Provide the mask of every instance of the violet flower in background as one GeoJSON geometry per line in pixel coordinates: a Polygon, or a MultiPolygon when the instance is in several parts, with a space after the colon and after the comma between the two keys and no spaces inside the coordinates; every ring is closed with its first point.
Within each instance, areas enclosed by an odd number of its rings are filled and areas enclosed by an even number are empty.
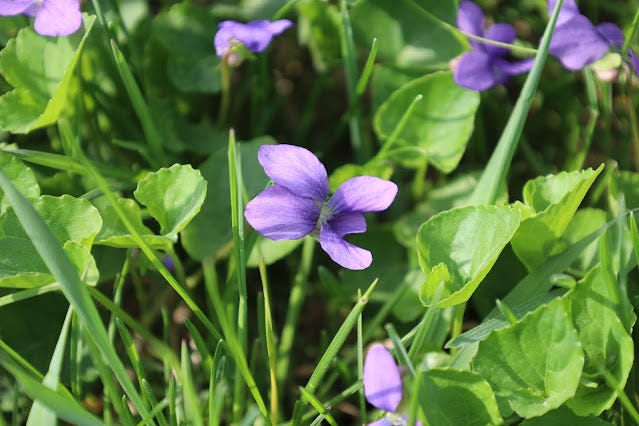
{"type": "MultiPolygon", "coordinates": [[[[363,372],[363,380],[364,394],[367,401],[372,405],[378,409],[387,412],[387,416],[368,425],[369,426],[383,426],[406,425],[408,418],[395,413],[401,401],[403,393],[401,375],[398,367],[392,355],[383,345],[378,343],[373,345],[368,349],[364,363],[363,372]]],[[[414,425],[421,426],[421,422],[417,421],[414,425]]]]}
{"type": "Polygon", "coordinates": [[[82,21],[82,17],[79,0],[0,0],[0,16],[12,16],[23,14],[31,17],[35,17],[34,28],[37,33],[47,36],[64,36],[72,34],[80,28],[82,21]]]}
{"type": "MultiPolygon", "coordinates": [[[[505,83],[510,77],[527,72],[531,69],[534,58],[511,62],[503,58],[510,52],[507,48],[482,42],[478,40],[470,39],[472,50],[463,54],[456,65],[454,72],[454,78],[457,84],[468,89],[480,91],[487,90],[497,85],[505,83]]],[[[500,23],[494,24],[484,30],[485,22],[484,14],[479,6],[471,1],[465,0],[460,3],[457,18],[457,27],[468,34],[507,44],[513,43],[516,37],[515,29],[512,25],[500,23]]]]}
{"type": "Polygon", "coordinates": [[[256,231],[273,240],[292,240],[301,238],[315,231],[319,233],[319,241],[322,248],[334,261],[345,268],[358,270],[367,268],[373,260],[370,252],[345,241],[343,237],[348,234],[366,232],[366,222],[363,213],[381,211],[389,207],[397,194],[397,186],[393,183],[373,176],[360,176],[349,179],[340,186],[332,197],[328,198],[329,193],[327,173],[324,166],[314,154],[302,147],[282,144],[280,145],[264,145],[259,149],[258,158],[266,173],[275,185],[264,190],[247,204],[244,214],[247,221],[256,231]]]}
{"type": "Polygon", "coordinates": [[[282,33],[293,25],[292,21],[285,19],[272,22],[265,20],[257,20],[246,23],[246,24],[228,20],[218,23],[218,30],[214,38],[214,44],[217,56],[221,57],[231,48],[238,43],[242,43],[249,50],[255,53],[259,53],[265,50],[270,43],[273,37],[282,33]]]}
{"type": "MultiPolygon", "coordinates": [[[[623,33],[619,27],[612,23],[603,23],[597,26],[593,25],[589,19],[580,13],[574,0],[564,0],[549,48],[549,53],[558,58],[564,67],[570,70],[580,70],[602,58],[609,50],[611,46],[621,48],[625,39],[623,33]]],[[[548,14],[551,15],[558,0],[548,0],[548,14]]]]}

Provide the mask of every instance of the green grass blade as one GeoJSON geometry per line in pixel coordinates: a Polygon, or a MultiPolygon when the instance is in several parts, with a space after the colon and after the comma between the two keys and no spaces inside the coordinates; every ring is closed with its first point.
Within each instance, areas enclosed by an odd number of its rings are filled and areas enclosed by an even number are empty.
{"type": "Polygon", "coordinates": [[[312,394],[302,387],[299,387],[300,391],[304,400],[308,403],[319,413],[323,420],[325,420],[333,426],[338,426],[335,420],[325,406],[312,394]]]}
{"type": "Polygon", "coordinates": [[[162,143],[162,139],[153,120],[151,113],[145,101],[141,91],[123,55],[114,40],[111,40],[111,46],[113,55],[117,69],[121,77],[132,104],[141,124],[149,146],[149,154],[154,161],[153,165],[156,169],[167,164],[167,158],[162,143]]]}
{"type": "MultiPolygon", "coordinates": [[[[247,310],[248,300],[246,285],[246,260],[244,242],[244,233],[243,200],[242,193],[243,183],[240,159],[235,138],[235,133],[232,128],[229,133],[228,152],[229,179],[230,185],[231,213],[231,219],[233,239],[233,249],[235,265],[234,273],[239,295],[237,311],[237,333],[238,341],[245,354],[247,349],[247,310]]],[[[235,423],[239,422],[245,411],[245,389],[242,381],[236,380],[234,385],[233,415],[235,423]]],[[[240,365],[236,364],[236,377],[240,376],[240,365]]]]}
{"type": "Polygon", "coordinates": [[[39,295],[48,293],[54,291],[60,290],[60,286],[56,283],[51,283],[39,287],[28,289],[16,291],[5,296],[0,297],[0,307],[31,298],[39,295]]]}
{"type": "Polygon", "coordinates": [[[279,397],[276,374],[276,350],[275,339],[271,309],[271,300],[265,262],[261,260],[259,265],[259,269],[262,282],[264,298],[264,327],[269,369],[271,390],[271,420],[274,425],[278,421],[279,397]]]}
{"type": "MultiPolygon", "coordinates": [[[[376,279],[369,287],[352,309],[334,336],[315,368],[304,389],[313,395],[314,393],[328,371],[341,348],[354,327],[360,314],[368,302],[371,295],[377,285],[378,281],[376,279]]],[[[300,424],[302,413],[303,405],[298,399],[294,412],[292,424],[296,425],[300,424]]]]}
{"type": "Polygon", "coordinates": [[[542,37],[533,67],[528,76],[518,99],[508,121],[493,153],[483,172],[471,198],[471,205],[477,205],[492,204],[497,200],[500,188],[506,176],[523,130],[524,125],[546,60],[551,39],[563,1],[558,0],[542,37]]]}
{"type": "Polygon", "coordinates": [[[4,368],[12,374],[20,384],[24,392],[31,398],[38,401],[53,411],[57,417],[70,423],[88,426],[102,426],[105,424],[85,409],[75,400],[64,396],[50,389],[21,368],[18,364],[10,358],[5,357],[4,354],[0,353],[0,362],[4,368]]]}
{"type": "MultiPolygon", "coordinates": [[[[69,309],[66,316],[50,362],[49,369],[43,380],[43,384],[54,391],[58,387],[63,359],[72,316],[72,310],[69,309]]],[[[52,410],[45,406],[37,400],[35,400],[28,415],[27,426],[37,426],[56,425],[56,415],[52,410]]]]}
{"type": "Polygon", "coordinates": [[[139,394],[128,377],[126,371],[110,341],[99,314],[89,295],[87,288],[81,280],[74,266],[69,259],[51,230],[35,210],[28,200],[16,189],[4,173],[0,170],[0,185],[28,236],[50,271],[61,287],[62,291],[101,353],[120,383],[125,392],[141,415],[145,417],[148,413],[139,394]]]}
{"type": "Polygon", "coordinates": [[[191,368],[190,353],[185,342],[183,342],[181,346],[181,379],[182,391],[184,399],[184,411],[186,423],[195,426],[203,426],[204,424],[201,411],[199,405],[197,395],[193,381],[193,377],[191,368]]]}

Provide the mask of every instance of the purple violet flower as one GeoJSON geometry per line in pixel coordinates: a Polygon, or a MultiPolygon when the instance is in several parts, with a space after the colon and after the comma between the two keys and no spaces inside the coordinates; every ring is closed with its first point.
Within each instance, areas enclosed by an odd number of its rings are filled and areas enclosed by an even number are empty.
{"type": "Polygon", "coordinates": [[[31,17],[35,17],[34,28],[37,33],[47,36],[66,36],[75,32],[80,28],[82,21],[82,17],[79,0],[0,0],[0,16],[12,16],[23,14],[31,17]]]}
{"type": "MultiPolygon", "coordinates": [[[[387,416],[368,425],[369,426],[382,426],[407,425],[408,418],[395,413],[401,401],[403,393],[401,376],[399,368],[390,352],[382,345],[382,344],[376,343],[369,348],[364,362],[363,373],[363,378],[364,394],[367,401],[377,409],[388,412],[387,416]]],[[[421,426],[421,422],[417,421],[415,426],[421,426]]]]}
{"type": "MultiPolygon", "coordinates": [[[[534,58],[513,62],[503,59],[509,53],[507,48],[482,42],[478,40],[470,39],[472,50],[462,55],[454,70],[454,78],[457,84],[468,89],[480,91],[487,90],[497,85],[505,83],[510,77],[527,72],[531,69],[534,58]]],[[[460,3],[457,18],[457,26],[466,33],[498,42],[510,44],[514,42],[516,35],[514,27],[508,24],[498,23],[492,25],[484,30],[485,22],[484,14],[479,6],[471,1],[465,0],[460,3]]]]}
{"type": "Polygon", "coordinates": [[[322,248],[336,263],[348,269],[359,270],[367,268],[373,262],[371,253],[344,240],[345,235],[353,233],[363,233],[366,229],[366,222],[363,213],[381,211],[389,207],[397,194],[397,186],[393,183],[373,176],[360,176],[349,179],[340,186],[332,197],[328,198],[329,193],[327,174],[324,166],[314,154],[302,147],[282,144],[261,146],[258,153],[258,159],[268,176],[276,184],[264,190],[247,204],[244,214],[247,221],[256,231],[273,240],[292,240],[301,238],[315,231],[319,234],[319,241],[322,248]]]}
{"type": "Polygon", "coordinates": [[[214,44],[217,56],[221,57],[231,48],[238,43],[242,43],[249,50],[255,53],[259,53],[265,50],[270,43],[273,37],[280,34],[292,26],[294,24],[289,20],[283,19],[272,22],[265,20],[257,20],[246,23],[246,24],[228,20],[218,23],[218,30],[214,38],[214,44]]]}
{"type": "MultiPolygon", "coordinates": [[[[581,14],[574,0],[564,0],[549,48],[549,53],[558,58],[564,67],[574,71],[583,69],[587,65],[591,64],[602,58],[612,46],[621,48],[625,39],[623,33],[619,27],[612,23],[603,23],[595,27],[588,18],[581,14]]],[[[552,14],[558,0],[548,0],[548,14],[552,14]]]]}

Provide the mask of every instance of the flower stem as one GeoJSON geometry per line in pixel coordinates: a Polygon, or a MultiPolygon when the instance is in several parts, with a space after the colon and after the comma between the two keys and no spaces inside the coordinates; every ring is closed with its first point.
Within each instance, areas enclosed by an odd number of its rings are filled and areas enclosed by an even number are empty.
{"type": "Polygon", "coordinates": [[[296,326],[304,301],[308,284],[308,278],[311,266],[315,245],[315,241],[310,237],[306,237],[303,243],[301,261],[299,269],[295,276],[289,299],[288,309],[281,335],[280,344],[277,357],[276,374],[278,388],[282,388],[283,383],[288,375],[290,360],[291,350],[295,336],[296,326]]]}

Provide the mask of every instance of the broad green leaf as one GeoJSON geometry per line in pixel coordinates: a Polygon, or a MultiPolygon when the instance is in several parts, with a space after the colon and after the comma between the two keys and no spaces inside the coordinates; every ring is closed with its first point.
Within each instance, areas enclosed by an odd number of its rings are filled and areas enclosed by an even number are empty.
{"type": "MultiPolygon", "coordinates": [[[[143,418],[149,415],[148,409],[129,377],[108,336],[96,307],[93,302],[86,286],[81,280],[76,268],[65,253],[59,241],[50,228],[26,198],[16,189],[8,178],[0,170],[0,185],[5,193],[22,226],[49,270],[59,284],[63,293],[78,316],[82,325],[101,353],[102,359],[107,363],[133,405],[143,418]]],[[[48,406],[51,406],[40,396],[35,396],[48,406]]]]}
{"type": "Polygon", "coordinates": [[[494,425],[501,424],[502,420],[494,393],[487,381],[477,374],[472,372],[445,368],[435,368],[423,373],[423,380],[420,389],[420,403],[429,423],[433,425],[494,425]]]}
{"type": "MultiPolygon", "coordinates": [[[[352,10],[351,15],[356,40],[363,46],[369,47],[373,38],[377,38],[379,43],[379,51],[378,56],[385,61],[400,67],[447,67],[448,62],[462,52],[465,42],[450,30],[450,27],[440,21],[430,13],[432,1],[390,0],[369,0],[357,2],[352,10]]],[[[452,11],[456,7],[452,1],[446,0],[446,7],[437,7],[437,13],[444,15],[449,19],[452,11]]]]}
{"type": "MultiPolygon", "coordinates": [[[[190,256],[198,260],[217,255],[220,251],[232,238],[231,225],[231,212],[227,148],[225,147],[215,152],[198,168],[208,183],[206,199],[202,207],[202,211],[189,225],[184,231],[181,236],[182,243],[190,256]]],[[[257,159],[257,151],[261,145],[275,143],[271,137],[262,137],[247,143],[238,143],[238,149],[241,154],[243,179],[249,200],[264,188],[268,180],[257,159]]]]}
{"type": "Polygon", "coordinates": [[[617,397],[617,392],[608,386],[600,371],[602,367],[612,374],[619,386],[623,389],[634,361],[634,345],[632,339],[625,329],[617,314],[616,304],[600,268],[597,268],[589,273],[566,297],[571,306],[574,324],[578,332],[586,358],[584,374],[587,378],[580,383],[575,397],[566,404],[578,415],[599,415],[613,404],[617,397]]]}
{"type": "Polygon", "coordinates": [[[146,206],[150,214],[157,220],[161,227],[161,233],[173,239],[177,239],[177,233],[182,231],[186,226],[200,210],[206,195],[207,183],[202,177],[199,171],[194,169],[189,165],[181,165],[175,164],[169,168],[163,168],[147,175],[139,182],[134,194],[135,198],[142,204],[146,206]]]}
{"type": "Polygon", "coordinates": [[[417,245],[420,265],[427,277],[427,283],[420,293],[420,297],[427,305],[434,295],[439,282],[428,281],[428,276],[436,266],[439,270],[445,267],[451,279],[446,279],[444,289],[439,307],[446,307],[466,302],[489,271],[503,249],[512,237],[520,223],[520,212],[507,206],[470,206],[443,212],[433,217],[421,226],[417,235],[417,245]]]}
{"type": "MultiPolygon", "coordinates": [[[[65,195],[58,197],[44,195],[33,200],[33,206],[50,228],[53,233],[62,244],[68,241],[78,242],[86,247],[90,248],[102,225],[102,220],[96,208],[88,200],[65,195]]],[[[18,216],[12,211],[8,211],[4,220],[0,221],[2,228],[0,233],[6,237],[15,237],[28,239],[27,235],[19,223],[18,216]]]]}
{"type": "Polygon", "coordinates": [[[390,96],[394,92],[404,85],[417,78],[423,76],[423,72],[417,72],[410,70],[399,69],[381,64],[375,64],[372,72],[371,81],[372,111],[376,111],[390,96]]]}
{"type": "Polygon", "coordinates": [[[619,171],[610,181],[610,199],[614,207],[616,205],[619,193],[624,193],[624,199],[627,209],[634,209],[639,207],[639,174],[631,171],[619,171]]]}
{"type": "Polygon", "coordinates": [[[166,71],[170,80],[177,89],[184,92],[195,92],[216,93],[220,91],[220,60],[215,54],[212,42],[212,37],[217,26],[217,20],[209,8],[204,8],[188,2],[181,2],[171,7],[168,11],[159,13],[153,21],[151,37],[158,41],[167,52],[166,71]]]}
{"type": "MultiPolygon", "coordinates": [[[[11,155],[1,152],[0,153],[0,168],[7,176],[24,196],[28,198],[34,198],[40,196],[40,188],[37,182],[34,172],[21,161],[17,158],[11,155]]],[[[4,212],[10,204],[8,202],[4,197],[3,193],[0,189],[0,213],[4,212]]]]}
{"type": "MultiPolygon", "coordinates": [[[[126,248],[133,248],[139,246],[133,240],[126,227],[120,220],[112,206],[105,199],[101,199],[96,204],[104,223],[100,231],[95,240],[95,244],[99,244],[113,247],[126,248]]],[[[160,249],[166,249],[173,243],[164,236],[154,235],[152,231],[143,224],[139,205],[133,199],[119,198],[118,203],[125,212],[129,220],[152,247],[160,249]]]]}
{"type": "Polygon", "coordinates": [[[0,239],[0,287],[13,288],[31,288],[40,286],[54,281],[46,266],[29,240],[21,238],[13,238],[9,237],[0,239]]]}
{"type": "Polygon", "coordinates": [[[513,238],[512,242],[513,250],[529,270],[533,269],[549,257],[558,253],[565,248],[565,244],[560,239],[570,222],[579,205],[596,178],[603,169],[603,165],[595,170],[589,169],[582,171],[566,172],[537,178],[526,183],[523,193],[524,203],[532,210],[533,215],[522,221],[521,226],[513,238]]]}
{"type": "Polygon", "coordinates": [[[480,342],[477,353],[472,362],[472,370],[478,373],[490,383],[497,397],[507,402],[516,413],[523,417],[539,416],[563,404],[575,395],[584,363],[584,356],[578,335],[567,312],[562,299],[557,299],[547,305],[538,309],[510,327],[493,332],[488,338],[480,342]]]}
{"type": "Polygon", "coordinates": [[[542,416],[523,420],[520,424],[522,426],[564,426],[568,425],[575,426],[609,426],[613,424],[593,416],[583,417],[576,414],[564,405],[556,410],[550,411],[542,416]]]}
{"type": "Polygon", "coordinates": [[[6,47],[0,52],[0,72],[15,89],[0,96],[0,128],[16,133],[23,133],[55,123],[66,108],[77,63],[81,54],[83,45],[92,27],[95,17],[84,15],[84,29],[69,37],[44,37],[35,33],[31,27],[20,30],[15,39],[10,40],[6,47]]]}
{"type": "MultiPolygon", "coordinates": [[[[605,226],[608,218],[606,212],[600,209],[584,208],[576,212],[561,238],[565,245],[571,245],[590,234],[605,226]]],[[[571,266],[572,269],[583,274],[595,267],[598,262],[598,251],[596,241],[587,246],[582,253],[571,266]]]]}
{"type": "Polygon", "coordinates": [[[334,65],[339,63],[341,56],[339,32],[339,26],[341,22],[340,14],[338,9],[334,4],[318,0],[311,0],[309,1],[297,2],[299,37],[300,43],[308,46],[315,69],[321,72],[334,65]]]}
{"type": "MultiPolygon", "coordinates": [[[[375,115],[374,120],[375,131],[380,139],[385,140],[392,134],[413,100],[420,94],[424,97],[415,107],[406,124],[397,137],[394,145],[418,148],[422,151],[421,158],[426,159],[435,167],[445,173],[449,173],[456,168],[464,152],[468,141],[473,131],[475,114],[480,100],[478,93],[458,86],[454,81],[450,72],[441,72],[427,75],[412,81],[403,86],[392,94],[389,99],[380,106],[375,115]]],[[[414,161],[420,160],[418,156],[414,161]]]]}

